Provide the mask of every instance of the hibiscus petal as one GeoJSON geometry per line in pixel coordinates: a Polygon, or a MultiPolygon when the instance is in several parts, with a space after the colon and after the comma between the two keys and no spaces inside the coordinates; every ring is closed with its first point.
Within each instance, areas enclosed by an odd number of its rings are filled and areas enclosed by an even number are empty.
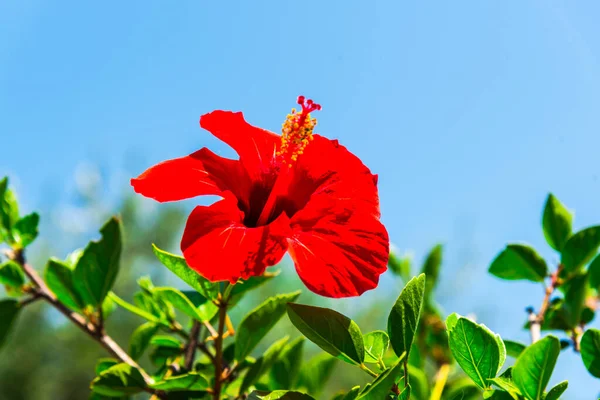
{"type": "Polygon", "coordinates": [[[380,275],[386,270],[389,253],[389,238],[386,230],[377,217],[371,213],[345,208],[325,200],[322,207],[311,207],[300,212],[292,225],[294,233],[289,242],[289,251],[294,261],[299,276],[309,289],[320,295],[337,298],[342,297],[357,296],[377,286],[380,275]]]}
{"type": "Polygon", "coordinates": [[[175,201],[202,195],[219,195],[224,191],[229,190],[237,195],[248,190],[243,187],[249,180],[244,177],[245,171],[237,160],[226,159],[215,154],[206,147],[196,152],[187,156],[162,162],[148,169],[137,178],[132,179],[131,183],[136,192],[160,202],[175,201]]]}
{"type": "Polygon", "coordinates": [[[251,125],[246,122],[241,112],[234,112],[217,110],[204,115],[200,119],[200,126],[209,131],[215,136],[232,147],[240,157],[241,162],[245,165],[248,171],[251,175],[260,174],[269,170],[273,161],[274,155],[280,143],[280,136],[266,130],[251,125]]]}
{"type": "Polygon", "coordinates": [[[293,175],[288,187],[287,200],[295,203],[295,209],[299,210],[309,205],[311,201],[322,202],[322,198],[328,198],[337,202],[345,202],[344,207],[348,208],[359,209],[379,217],[379,201],[377,189],[377,175],[373,175],[360,159],[349,151],[336,140],[331,140],[315,134],[313,141],[306,147],[304,154],[300,155],[296,164],[293,168],[293,175]]]}
{"type": "Polygon", "coordinates": [[[195,208],[189,217],[186,225],[181,244],[183,254],[189,266],[206,278],[212,281],[222,281],[227,280],[233,283],[240,279],[246,279],[251,276],[261,275],[268,266],[274,265],[280,261],[287,249],[287,243],[286,238],[290,236],[289,219],[284,215],[268,225],[255,228],[248,228],[242,224],[244,214],[236,207],[236,200],[233,196],[227,195],[224,199],[210,206],[199,206],[195,208]]]}

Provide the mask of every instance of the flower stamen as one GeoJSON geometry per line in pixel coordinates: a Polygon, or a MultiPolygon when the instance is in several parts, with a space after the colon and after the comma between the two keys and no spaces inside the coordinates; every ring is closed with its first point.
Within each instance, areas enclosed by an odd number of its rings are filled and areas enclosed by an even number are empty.
{"type": "Polygon", "coordinates": [[[309,142],[313,140],[313,130],[317,123],[317,119],[310,116],[310,112],[321,110],[321,105],[315,103],[310,99],[306,100],[304,96],[299,96],[297,102],[302,108],[299,113],[295,108],[286,117],[286,119],[282,126],[281,145],[280,149],[277,153],[277,156],[282,156],[290,168],[293,164],[304,151],[309,142]]]}

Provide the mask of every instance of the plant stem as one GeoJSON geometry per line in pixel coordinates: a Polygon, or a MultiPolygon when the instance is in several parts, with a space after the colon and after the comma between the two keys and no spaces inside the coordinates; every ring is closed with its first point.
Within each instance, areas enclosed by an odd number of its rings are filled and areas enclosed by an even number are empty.
{"type": "Polygon", "coordinates": [[[378,377],[378,374],[377,374],[370,369],[364,364],[360,364],[360,368],[371,376],[375,378],[378,377]]]}
{"type": "Polygon", "coordinates": [[[228,303],[229,296],[231,292],[232,285],[228,285],[225,289],[221,297],[218,302],[219,310],[219,319],[216,338],[215,336],[215,356],[214,363],[215,374],[213,392],[213,400],[220,400],[222,386],[223,362],[223,346],[224,332],[226,323],[228,303]]]}
{"type": "Polygon", "coordinates": [[[199,338],[201,326],[200,322],[194,321],[189,335],[189,339],[186,351],[184,366],[187,371],[189,371],[192,369],[199,338]]]}
{"type": "MultiPolygon", "coordinates": [[[[138,369],[147,384],[151,384],[155,381],[106,333],[86,320],[83,316],[72,311],[61,302],[47,286],[37,273],[34,268],[27,264],[22,250],[14,250],[11,257],[22,269],[35,286],[34,296],[42,298],[64,315],[81,330],[100,344],[112,355],[120,361],[138,369]]],[[[160,397],[160,394],[149,388],[148,391],[160,397]]]]}
{"type": "Polygon", "coordinates": [[[405,356],[403,361],[404,369],[404,386],[405,388],[408,387],[409,383],[408,363],[408,358],[409,357],[405,356]]]}
{"type": "MultiPolygon", "coordinates": [[[[187,341],[191,340],[190,339],[190,335],[178,324],[176,324],[172,326],[171,331],[172,332],[177,334],[187,341]]],[[[198,340],[197,347],[198,349],[206,355],[212,361],[210,362],[214,362],[214,356],[206,345],[206,344],[199,341],[198,340]]]]}
{"type": "Polygon", "coordinates": [[[533,344],[541,338],[541,326],[543,322],[550,303],[550,298],[556,289],[560,284],[559,275],[562,270],[562,264],[559,264],[557,269],[550,277],[550,285],[546,286],[545,290],[545,294],[540,307],[539,312],[535,314],[534,310],[530,310],[529,314],[530,330],[531,340],[533,344]]]}
{"type": "Polygon", "coordinates": [[[450,364],[443,364],[439,369],[437,375],[437,379],[431,395],[429,400],[440,400],[450,371],[450,364]]]}

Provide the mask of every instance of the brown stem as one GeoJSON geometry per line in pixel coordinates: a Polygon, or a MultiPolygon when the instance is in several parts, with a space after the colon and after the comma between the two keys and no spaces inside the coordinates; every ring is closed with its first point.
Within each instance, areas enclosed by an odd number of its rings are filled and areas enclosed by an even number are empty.
{"type": "MultiPolygon", "coordinates": [[[[214,363],[214,356],[206,345],[206,344],[199,341],[198,340],[197,347],[201,352],[202,352],[209,358],[212,363],[214,363]]],[[[180,336],[186,340],[190,340],[190,335],[186,332],[183,329],[179,324],[177,324],[172,327],[172,332],[180,335],[180,336]]]]}
{"type": "Polygon", "coordinates": [[[575,352],[580,353],[581,351],[581,340],[583,329],[582,327],[578,326],[573,330],[571,334],[571,338],[573,343],[573,348],[575,352]]]}
{"type": "MultiPolygon", "coordinates": [[[[35,286],[35,295],[44,299],[65,316],[81,330],[102,345],[108,352],[121,361],[139,370],[144,379],[147,384],[151,384],[155,381],[110,337],[100,329],[89,322],[82,316],[72,311],[61,302],[47,286],[43,280],[31,266],[27,264],[22,250],[15,250],[12,255],[12,259],[17,262],[35,286]]],[[[148,391],[162,397],[162,395],[149,388],[148,391]]]]}
{"type": "Polygon", "coordinates": [[[30,297],[28,297],[19,301],[19,305],[20,307],[24,307],[38,300],[42,299],[42,297],[39,293],[39,292],[36,291],[31,293],[30,297]]]}
{"type": "Polygon", "coordinates": [[[199,339],[200,332],[201,326],[200,322],[194,321],[189,335],[189,339],[186,350],[184,366],[187,371],[190,371],[192,368],[199,339]]]}
{"type": "Polygon", "coordinates": [[[222,377],[221,377],[223,370],[223,337],[225,325],[227,314],[227,303],[219,303],[219,319],[217,335],[215,339],[215,347],[216,351],[214,364],[215,372],[215,379],[213,396],[213,400],[220,400],[222,377]]]}
{"type": "Polygon", "coordinates": [[[559,264],[557,270],[550,276],[550,285],[546,286],[543,300],[538,313],[537,314],[531,309],[529,315],[530,327],[530,331],[532,343],[534,343],[540,339],[541,335],[541,326],[543,322],[550,303],[550,299],[555,290],[560,284],[559,275],[562,270],[562,264],[559,264]]]}

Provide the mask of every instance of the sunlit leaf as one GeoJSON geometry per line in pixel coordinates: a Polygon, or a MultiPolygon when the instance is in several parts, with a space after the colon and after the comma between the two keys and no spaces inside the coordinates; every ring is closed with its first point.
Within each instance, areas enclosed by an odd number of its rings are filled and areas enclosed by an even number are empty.
{"type": "Polygon", "coordinates": [[[99,307],[111,289],[119,270],[119,261],[121,250],[121,231],[119,219],[111,218],[101,229],[102,238],[98,241],[93,241],[88,244],[78,261],[73,274],[73,280],[74,286],[84,303],[95,307],[99,307]]]}
{"type": "Polygon", "coordinates": [[[218,284],[212,283],[188,266],[184,258],[167,252],[158,248],[157,246],[153,244],[153,250],[159,261],[181,279],[204,296],[205,297],[211,299],[216,299],[218,294],[218,284]]]}
{"type": "Polygon", "coordinates": [[[252,351],[264,336],[270,331],[286,312],[286,304],[298,298],[300,291],[271,297],[245,316],[238,328],[235,337],[235,359],[242,362],[252,351]]]}
{"type": "Polygon", "coordinates": [[[387,350],[389,346],[390,340],[386,332],[382,331],[374,331],[364,335],[363,338],[365,350],[365,362],[370,363],[377,363],[383,356],[387,350]]]}
{"type": "Polygon", "coordinates": [[[522,244],[509,244],[495,259],[492,263],[489,269],[490,273],[500,278],[508,280],[528,280],[536,282],[542,282],[549,272],[545,261],[532,247],[522,244]]]}
{"type": "Polygon", "coordinates": [[[595,377],[600,378],[600,330],[594,328],[590,328],[582,336],[580,344],[580,349],[583,362],[587,370],[595,377]]]}
{"type": "Polygon", "coordinates": [[[544,235],[548,244],[557,251],[561,251],[564,245],[571,235],[572,231],[572,223],[573,215],[553,194],[549,194],[546,201],[543,214],[542,223],[544,235]]]}
{"type": "Polygon", "coordinates": [[[330,309],[299,304],[290,303],[288,306],[288,315],[291,321],[298,330],[306,337],[325,351],[337,358],[350,364],[359,365],[363,363],[365,355],[362,333],[356,323],[342,314],[330,309]]]}
{"type": "Polygon", "coordinates": [[[544,391],[549,381],[560,352],[560,342],[555,336],[546,336],[525,349],[517,359],[512,369],[512,378],[515,384],[526,398],[530,400],[539,400],[543,398],[544,391]]]}
{"type": "Polygon", "coordinates": [[[408,282],[397,299],[388,317],[388,330],[390,341],[395,353],[399,356],[406,352],[408,357],[411,348],[416,330],[418,326],[426,288],[426,276],[422,274],[408,282]]]}
{"type": "Polygon", "coordinates": [[[159,329],[159,325],[151,322],[147,322],[139,326],[133,333],[130,339],[130,356],[136,361],[143,353],[150,343],[151,338],[157,333],[159,329]]]}
{"type": "Polygon", "coordinates": [[[141,392],[145,388],[145,383],[143,377],[137,369],[125,363],[121,363],[113,366],[103,371],[91,382],[91,389],[95,392],[102,395],[114,397],[133,394],[141,392]]]}
{"type": "Polygon", "coordinates": [[[562,250],[561,264],[562,264],[564,273],[572,273],[584,267],[597,253],[600,246],[600,226],[593,226],[580,231],[576,233],[567,240],[562,250]]]}
{"type": "Polygon", "coordinates": [[[497,340],[496,335],[483,325],[480,325],[464,317],[460,317],[449,331],[449,342],[450,348],[456,360],[465,373],[471,378],[476,385],[483,389],[489,387],[488,379],[495,377],[500,367],[501,355],[500,345],[497,340]]]}

